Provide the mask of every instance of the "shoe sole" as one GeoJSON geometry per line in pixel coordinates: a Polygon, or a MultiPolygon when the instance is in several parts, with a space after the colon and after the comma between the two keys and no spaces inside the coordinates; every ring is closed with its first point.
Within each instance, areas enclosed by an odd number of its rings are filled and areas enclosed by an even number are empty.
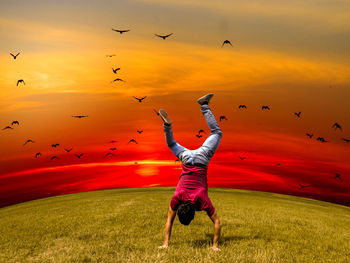
{"type": "Polygon", "coordinates": [[[166,111],[162,109],[160,109],[159,112],[160,116],[165,123],[170,125],[171,123],[172,125],[172,121],[168,116],[166,111]]]}
{"type": "Polygon", "coordinates": [[[214,95],[215,94],[210,93],[208,94],[207,94],[197,100],[197,101],[200,105],[204,104],[202,103],[206,101],[209,103],[209,102],[214,95]]]}

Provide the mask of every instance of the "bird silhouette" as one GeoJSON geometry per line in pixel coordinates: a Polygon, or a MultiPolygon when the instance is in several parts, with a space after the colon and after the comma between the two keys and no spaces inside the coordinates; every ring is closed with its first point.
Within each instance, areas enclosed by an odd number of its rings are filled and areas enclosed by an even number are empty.
{"type": "Polygon", "coordinates": [[[14,129],[10,126],[7,126],[2,129],[3,130],[10,129],[14,129]]]}
{"type": "Polygon", "coordinates": [[[350,141],[350,139],[344,138],[341,139],[347,143],[349,143],[350,141]]]}
{"type": "Polygon", "coordinates": [[[225,44],[228,44],[232,46],[231,42],[228,40],[224,40],[222,44],[222,48],[225,44]]]}
{"type": "Polygon", "coordinates": [[[84,154],[85,153],[80,153],[82,154],[77,155],[79,154],[75,154],[76,157],[80,159],[84,154]]]}
{"type": "Polygon", "coordinates": [[[337,173],[336,172],[334,179],[336,179],[337,181],[337,179],[341,181],[342,183],[341,174],[337,173]]]}
{"type": "Polygon", "coordinates": [[[54,160],[55,159],[60,159],[60,158],[56,156],[52,156],[50,159],[50,161],[54,160]]]}
{"type": "Polygon", "coordinates": [[[16,125],[15,124],[19,125],[19,122],[18,121],[14,121],[10,124],[12,125],[16,125]]]}
{"type": "Polygon", "coordinates": [[[118,148],[112,147],[114,148],[109,148],[109,150],[114,151],[118,148]]]}
{"type": "Polygon", "coordinates": [[[28,139],[23,145],[23,146],[27,144],[28,143],[33,143],[35,142],[30,139],[28,139]]]}
{"type": "Polygon", "coordinates": [[[35,154],[35,158],[37,158],[42,155],[40,152],[39,152],[35,154]]]}
{"type": "Polygon", "coordinates": [[[64,148],[64,149],[68,154],[73,148],[68,149],[64,148]]]}
{"type": "Polygon", "coordinates": [[[227,120],[226,116],[220,116],[219,119],[220,123],[222,120],[227,120]]]}
{"type": "Polygon", "coordinates": [[[334,130],[340,129],[338,130],[342,131],[342,128],[337,122],[333,124],[332,127],[333,129],[334,127],[334,130]]]}
{"type": "Polygon", "coordinates": [[[118,141],[113,140],[111,141],[109,142],[111,143],[116,143],[118,141]]]}
{"type": "Polygon", "coordinates": [[[313,136],[313,134],[307,133],[305,134],[311,139],[313,136]]]}
{"type": "Polygon", "coordinates": [[[199,138],[204,137],[202,135],[198,134],[195,135],[199,138]]]}
{"type": "Polygon", "coordinates": [[[202,129],[201,128],[198,132],[198,134],[204,133],[206,132],[202,129]]]}
{"type": "Polygon", "coordinates": [[[144,130],[137,130],[137,131],[140,135],[143,131],[144,130]]]}
{"type": "Polygon", "coordinates": [[[18,53],[15,55],[11,53],[10,54],[15,60],[17,57],[20,53],[21,52],[18,53]]]}
{"type": "Polygon", "coordinates": [[[112,55],[106,55],[106,57],[112,57],[117,55],[114,54],[110,54],[112,55]]]}
{"type": "Polygon", "coordinates": [[[89,116],[87,115],[72,115],[73,118],[80,118],[78,119],[84,118],[89,116]]]}
{"type": "Polygon", "coordinates": [[[295,113],[297,112],[294,113],[299,119],[300,117],[301,112],[295,113]]]}
{"type": "Polygon", "coordinates": [[[237,156],[242,160],[244,160],[246,157],[237,156]]]}
{"type": "Polygon", "coordinates": [[[171,33],[167,35],[161,35],[155,34],[155,36],[159,37],[164,39],[164,40],[173,34],[174,33],[171,33]]]}
{"type": "Polygon", "coordinates": [[[61,144],[57,143],[56,144],[52,144],[51,147],[55,148],[61,144]]]}
{"type": "Polygon", "coordinates": [[[153,110],[157,115],[158,117],[160,115],[159,112],[154,109],[153,110]]]}
{"type": "Polygon", "coordinates": [[[244,108],[246,109],[247,108],[246,105],[239,105],[238,107],[239,109],[244,108]]]}
{"type": "Polygon", "coordinates": [[[136,140],[132,139],[128,142],[128,144],[132,142],[136,143],[137,144],[138,144],[136,140]]]}
{"type": "Polygon", "coordinates": [[[121,34],[126,33],[124,32],[128,32],[131,30],[121,30],[113,29],[112,27],[112,30],[121,34]]]}
{"type": "Polygon", "coordinates": [[[117,71],[121,69],[119,68],[115,68],[117,69],[112,68],[112,72],[113,70],[114,74],[117,74],[117,71]]]}
{"type": "Polygon", "coordinates": [[[19,79],[17,82],[16,86],[20,85],[19,84],[19,83],[23,83],[25,86],[25,83],[23,79],[19,79]]]}
{"type": "Polygon", "coordinates": [[[114,154],[110,152],[108,152],[104,157],[104,158],[108,156],[114,156],[114,154]]]}
{"type": "Polygon", "coordinates": [[[307,185],[297,184],[299,185],[299,189],[303,189],[311,186],[313,185],[307,185]]]}
{"type": "Polygon", "coordinates": [[[111,83],[119,81],[123,82],[127,82],[125,81],[124,80],[120,78],[117,78],[112,81],[111,82],[111,83]]]}
{"type": "Polygon", "coordinates": [[[265,106],[267,105],[263,106],[262,105],[262,110],[266,110],[264,109],[269,110],[270,110],[269,106],[265,106]]]}
{"type": "Polygon", "coordinates": [[[325,142],[329,142],[327,141],[322,137],[318,137],[317,140],[323,143],[325,142]]]}
{"type": "Polygon", "coordinates": [[[140,102],[140,103],[148,96],[141,97],[143,98],[138,98],[134,96],[132,97],[134,98],[140,102]]]}

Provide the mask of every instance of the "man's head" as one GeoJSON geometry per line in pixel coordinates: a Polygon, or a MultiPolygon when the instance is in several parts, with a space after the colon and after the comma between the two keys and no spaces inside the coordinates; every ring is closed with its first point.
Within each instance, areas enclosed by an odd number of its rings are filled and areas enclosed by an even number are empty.
{"type": "Polygon", "coordinates": [[[195,213],[195,208],[193,204],[189,202],[184,202],[180,204],[177,210],[177,213],[180,223],[184,225],[189,225],[192,220],[193,220],[195,213]]]}

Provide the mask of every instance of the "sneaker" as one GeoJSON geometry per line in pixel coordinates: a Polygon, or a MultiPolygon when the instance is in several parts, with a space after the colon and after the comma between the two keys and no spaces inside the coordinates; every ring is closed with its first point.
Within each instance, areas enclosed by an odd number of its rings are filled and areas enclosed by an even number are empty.
{"type": "Polygon", "coordinates": [[[172,120],[169,118],[167,113],[164,109],[160,109],[159,112],[159,114],[165,124],[170,125],[172,124],[172,120]]]}
{"type": "Polygon", "coordinates": [[[209,104],[209,102],[214,95],[215,94],[210,93],[208,94],[207,94],[204,96],[198,99],[197,102],[201,105],[203,105],[205,103],[209,104]]]}

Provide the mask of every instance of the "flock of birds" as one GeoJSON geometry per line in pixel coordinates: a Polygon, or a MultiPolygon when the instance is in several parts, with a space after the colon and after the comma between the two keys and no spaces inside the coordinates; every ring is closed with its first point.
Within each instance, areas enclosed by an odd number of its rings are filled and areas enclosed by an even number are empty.
{"type": "MultiPolygon", "coordinates": [[[[21,124],[17,121],[12,121],[12,123],[1,130],[15,129],[13,128],[21,124]]],[[[104,158],[115,155],[112,153],[118,149],[115,147],[110,147],[108,151],[104,156],[104,158]]],[[[154,35],[164,40],[173,35],[173,33],[164,35],[156,34],[154,35]]],[[[340,124],[336,122],[331,126],[335,130],[339,129],[341,131],[343,130],[340,124]]],[[[202,138],[205,131],[201,128],[195,136],[198,138],[202,138]]],[[[116,29],[112,28],[112,30],[118,33],[123,34],[128,32],[131,30],[124,30],[116,29]]],[[[298,184],[298,189],[307,189],[313,185],[308,185],[298,184]]],[[[147,96],[141,97],[141,98],[133,96],[134,99],[141,103],[147,98],[147,96]]],[[[232,46],[232,43],[228,40],[223,40],[221,47],[224,47],[224,45],[228,45],[232,46]]],[[[73,118],[81,119],[89,116],[87,115],[72,115],[73,118]]],[[[116,82],[126,82],[126,81],[118,77],[111,81],[111,83],[116,82]]],[[[335,173],[334,179],[338,180],[342,182],[341,174],[335,173]]],[[[270,110],[270,108],[267,104],[260,107],[262,111],[270,110]]],[[[112,68],[113,73],[119,75],[118,72],[122,69],[119,67],[115,68],[112,68]]],[[[329,141],[322,137],[317,137],[316,140],[325,143],[329,141]]],[[[219,116],[219,121],[228,121],[227,117],[223,115],[219,116]]],[[[25,85],[25,81],[22,79],[18,79],[16,86],[20,86],[18,85],[21,84],[25,85]]],[[[77,154],[73,154],[76,158],[80,159],[86,154],[82,153],[77,154]]],[[[20,54],[20,51],[15,55],[11,52],[10,54],[15,61],[20,54]]],[[[247,109],[247,105],[242,104],[238,106],[239,110],[247,109]]],[[[31,139],[29,139],[24,142],[23,147],[29,143],[36,143],[31,139]]],[[[34,154],[34,158],[38,158],[42,156],[42,152],[38,152],[34,154]]],[[[137,144],[139,143],[133,138],[128,141],[127,145],[128,144],[132,143],[137,144]]],[[[293,113],[297,118],[301,118],[301,111],[293,113]]],[[[57,159],[61,159],[56,155],[50,156],[50,161],[57,159]]],[[[74,148],[64,148],[66,153],[70,153],[74,148]]],[[[59,142],[51,145],[52,148],[56,148],[60,146],[59,142]]],[[[310,133],[305,133],[310,139],[315,135],[310,133]]],[[[349,143],[350,139],[345,138],[341,138],[344,142],[349,143]]],[[[238,156],[241,161],[245,160],[247,158],[244,156],[238,156]]],[[[110,54],[105,56],[110,58],[116,56],[115,54],[110,54]]],[[[160,113],[155,109],[152,109],[158,117],[160,113]]],[[[136,130],[139,134],[143,133],[143,130],[136,130]]],[[[117,143],[117,141],[113,140],[108,143],[117,143]]],[[[175,163],[180,162],[180,160],[176,158],[175,163]]],[[[279,162],[277,165],[281,165],[279,162]]],[[[134,163],[137,164],[137,162],[134,163]]]]}

